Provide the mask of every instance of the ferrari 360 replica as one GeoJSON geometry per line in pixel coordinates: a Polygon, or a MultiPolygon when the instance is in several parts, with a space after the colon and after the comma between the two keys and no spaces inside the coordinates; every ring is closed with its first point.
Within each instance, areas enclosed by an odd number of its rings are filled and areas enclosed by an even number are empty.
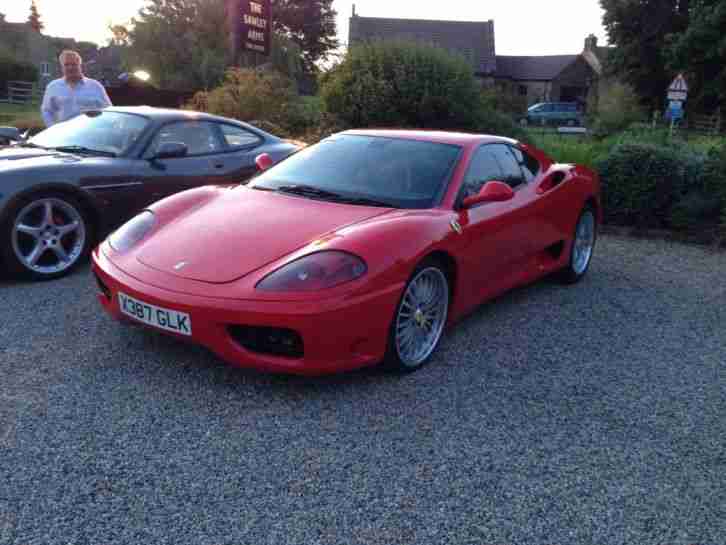
{"type": "Polygon", "coordinates": [[[93,269],[99,288],[99,299],[106,311],[119,320],[134,322],[204,346],[231,364],[265,371],[313,375],[340,371],[383,363],[400,372],[415,371],[431,359],[445,328],[486,300],[509,289],[554,273],[568,284],[582,279],[589,267],[602,214],[598,174],[582,166],[555,163],[538,149],[504,137],[423,131],[347,131],[332,136],[272,166],[264,155],[258,156],[259,174],[246,185],[207,186],[186,191],[156,202],[111,234],[93,253],[93,269]]]}

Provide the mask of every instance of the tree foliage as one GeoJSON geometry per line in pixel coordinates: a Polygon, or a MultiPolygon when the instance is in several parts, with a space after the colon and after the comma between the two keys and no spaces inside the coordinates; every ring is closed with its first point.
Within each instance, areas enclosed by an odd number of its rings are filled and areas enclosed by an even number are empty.
{"type": "MultiPolygon", "coordinates": [[[[146,4],[128,26],[116,24],[110,26],[114,44],[128,46],[126,60],[128,66],[143,68],[149,71],[160,86],[196,89],[217,87],[224,78],[226,68],[234,62],[229,49],[229,23],[227,16],[228,0],[146,0],[146,4]]],[[[295,78],[305,69],[312,70],[313,63],[325,57],[328,51],[336,46],[335,14],[331,6],[332,0],[273,0],[273,37],[270,57],[263,60],[285,75],[295,78]]],[[[251,55],[242,55],[242,66],[256,64],[260,60],[251,55]]]]}
{"type": "Polygon", "coordinates": [[[603,23],[610,42],[616,48],[608,55],[606,68],[611,74],[615,74],[632,86],[641,98],[643,104],[655,109],[661,109],[667,87],[673,76],[667,69],[667,48],[671,35],[682,32],[687,28],[689,15],[689,0],[599,0],[604,11],[603,23]]]}
{"type": "Polygon", "coordinates": [[[326,59],[329,53],[339,46],[336,36],[336,12],[332,7],[332,0],[272,0],[272,14],[274,27],[277,32],[293,41],[301,49],[305,70],[311,73],[316,71],[315,62],[326,59]]]}
{"type": "Polygon", "coordinates": [[[689,101],[705,111],[710,111],[719,106],[726,109],[726,32],[726,0],[691,0],[689,25],[685,32],[673,37],[669,52],[669,66],[673,72],[686,72],[690,87],[689,101]]]}
{"type": "Polygon", "coordinates": [[[30,8],[30,13],[28,18],[28,22],[35,31],[39,33],[44,29],[44,25],[40,17],[35,0],[32,0],[30,8]]]}
{"type": "Polygon", "coordinates": [[[522,137],[521,130],[506,116],[488,107],[482,93],[481,86],[474,76],[470,65],[464,58],[433,46],[402,41],[363,43],[350,48],[343,61],[322,77],[321,94],[326,109],[351,127],[371,126],[466,130],[516,137],[522,137]]]}

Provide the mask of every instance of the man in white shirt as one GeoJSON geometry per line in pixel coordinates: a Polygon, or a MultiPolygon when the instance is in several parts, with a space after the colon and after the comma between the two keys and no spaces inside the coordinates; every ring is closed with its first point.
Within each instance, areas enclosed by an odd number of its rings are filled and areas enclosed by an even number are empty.
{"type": "Polygon", "coordinates": [[[64,77],[51,81],[46,88],[41,108],[42,117],[47,127],[67,120],[79,115],[85,111],[101,109],[112,105],[104,87],[98,81],[84,76],[82,70],[82,58],[76,51],[66,50],[61,53],[59,59],[64,77]]]}

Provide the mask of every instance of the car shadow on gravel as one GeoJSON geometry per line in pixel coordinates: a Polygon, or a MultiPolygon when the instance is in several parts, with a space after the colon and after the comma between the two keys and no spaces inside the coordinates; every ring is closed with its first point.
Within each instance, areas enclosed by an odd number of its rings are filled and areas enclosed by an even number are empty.
{"type": "MultiPolygon", "coordinates": [[[[454,352],[458,361],[476,360],[478,347],[459,343],[460,339],[477,335],[476,330],[481,329],[483,323],[515,312],[524,300],[538,301],[541,297],[563,288],[555,282],[546,279],[511,291],[480,306],[444,333],[441,345],[427,366],[415,373],[402,375],[390,371],[381,365],[330,375],[310,377],[269,373],[229,365],[205,348],[191,344],[139,326],[113,324],[120,329],[121,342],[138,355],[149,354],[133,365],[142,372],[163,375],[156,383],[166,383],[170,389],[198,388],[200,382],[226,399],[249,397],[251,390],[261,395],[272,395],[283,398],[345,396],[346,392],[355,391],[355,398],[377,396],[381,387],[394,391],[401,385],[426,388],[437,383],[466,381],[468,376],[482,373],[481,366],[451,363],[450,357],[454,352]]],[[[514,364],[520,371],[526,371],[526,354],[514,364]]]]}
{"type": "Polygon", "coordinates": [[[90,263],[86,263],[78,266],[71,272],[63,277],[51,280],[36,280],[12,274],[4,269],[2,263],[0,263],[0,290],[17,287],[28,287],[46,285],[50,288],[70,284],[82,276],[88,276],[90,281],[92,281],[90,274],[90,263]]]}

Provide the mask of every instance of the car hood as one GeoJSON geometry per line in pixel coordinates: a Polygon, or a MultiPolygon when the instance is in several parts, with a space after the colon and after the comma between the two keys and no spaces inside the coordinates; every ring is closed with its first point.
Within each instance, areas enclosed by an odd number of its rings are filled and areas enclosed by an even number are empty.
{"type": "Polygon", "coordinates": [[[0,173],[23,168],[33,168],[45,166],[72,163],[76,163],[83,160],[81,157],[72,154],[50,150],[34,148],[10,147],[0,150],[0,173]]]}
{"type": "Polygon", "coordinates": [[[320,201],[241,187],[227,192],[201,206],[174,218],[150,237],[137,253],[137,260],[147,266],[182,278],[211,283],[226,283],[234,281],[289,254],[334,231],[391,212],[391,208],[359,206],[320,201]]]}

